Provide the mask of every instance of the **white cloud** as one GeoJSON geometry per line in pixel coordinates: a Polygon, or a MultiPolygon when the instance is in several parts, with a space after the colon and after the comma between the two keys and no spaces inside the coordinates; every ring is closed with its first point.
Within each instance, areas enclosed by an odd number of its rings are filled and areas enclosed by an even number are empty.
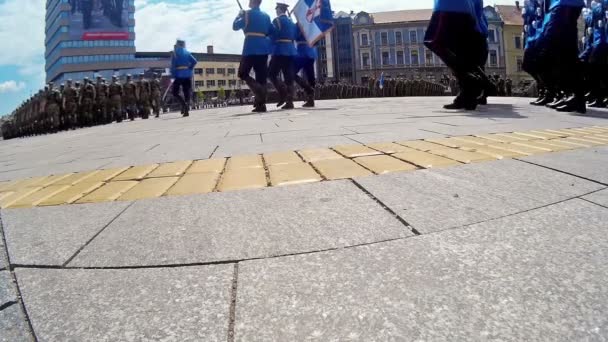
{"type": "Polygon", "coordinates": [[[5,93],[13,92],[17,92],[22,90],[25,89],[26,85],[24,82],[19,82],[12,80],[8,80],[10,81],[1,82],[0,85],[0,94],[5,93]]]}

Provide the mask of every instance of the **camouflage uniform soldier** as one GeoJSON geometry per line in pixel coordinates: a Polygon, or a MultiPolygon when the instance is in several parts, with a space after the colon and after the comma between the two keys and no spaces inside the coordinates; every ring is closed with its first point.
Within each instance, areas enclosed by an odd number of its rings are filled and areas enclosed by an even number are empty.
{"type": "Polygon", "coordinates": [[[151,105],[156,118],[158,118],[160,114],[160,109],[162,105],[161,90],[161,86],[158,74],[154,74],[153,79],[150,83],[151,95],[151,105]]]}
{"type": "Polygon", "coordinates": [[[118,122],[122,122],[124,117],[122,105],[123,87],[118,81],[117,76],[112,76],[112,82],[109,87],[110,109],[110,117],[114,119],[118,122]]]}
{"type": "Polygon", "coordinates": [[[137,95],[138,91],[137,86],[132,80],[132,75],[127,75],[126,83],[123,87],[123,106],[127,113],[130,120],[133,121],[137,112],[137,95]]]}
{"type": "Polygon", "coordinates": [[[54,85],[52,82],[48,84],[48,90],[46,94],[46,112],[47,116],[46,131],[47,133],[54,132],[59,129],[60,125],[60,105],[62,101],[61,98],[61,93],[56,89],[54,89],[54,85]]]}
{"type": "Polygon", "coordinates": [[[82,106],[80,100],[81,93],[83,89],[82,84],[78,81],[75,82],[75,87],[77,103],[76,109],[75,124],[75,128],[78,127],[82,127],[82,106]]]}
{"type": "Polygon", "coordinates": [[[137,96],[138,100],[138,104],[139,110],[143,119],[148,119],[150,112],[150,97],[151,93],[150,84],[144,77],[143,73],[139,74],[139,79],[137,83],[138,89],[138,94],[137,96]]]}
{"type": "Polygon", "coordinates": [[[82,116],[82,122],[84,126],[91,126],[94,121],[94,109],[95,105],[96,93],[95,87],[89,79],[85,77],[83,87],[80,94],[79,101],[80,106],[81,104],[82,116]]]}
{"type": "Polygon", "coordinates": [[[97,104],[99,111],[99,116],[98,122],[104,124],[110,123],[112,121],[111,116],[108,112],[108,103],[109,87],[104,78],[102,78],[101,83],[97,89],[97,104]]]}
{"type": "Polygon", "coordinates": [[[49,91],[49,86],[47,85],[42,93],[39,93],[39,102],[35,108],[34,117],[35,117],[34,122],[34,129],[37,134],[44,134],[47,132],[48,122],[46,113],[47,105],[46,106],[47,100],[47,95],[49,91]]]}
{"type": "Polygon", "coordinates": [[[64,129],[69,129],[74,128],[77,124],[78,95],[76,89],[72,85],[72,81],[73,80],[69,79],[63,92],[62,101],[62,107],[64,112],[64,116],[63,125],[64,129]]]}

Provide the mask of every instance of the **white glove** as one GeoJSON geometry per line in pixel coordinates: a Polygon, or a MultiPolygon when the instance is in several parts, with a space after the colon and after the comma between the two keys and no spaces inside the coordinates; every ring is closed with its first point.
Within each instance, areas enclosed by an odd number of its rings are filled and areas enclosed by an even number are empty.
{"type": "Polygon", "coordinates": [[[239,17],[243,17],[245,14],[246,13],[245,10],[240,10],[238,15],[239,17]]]}

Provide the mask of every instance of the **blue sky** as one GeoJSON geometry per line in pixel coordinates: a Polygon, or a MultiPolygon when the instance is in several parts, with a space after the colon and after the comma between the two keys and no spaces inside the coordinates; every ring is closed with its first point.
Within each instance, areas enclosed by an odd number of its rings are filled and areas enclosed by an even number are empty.
{"type": "MultiPolygon", "coordinates": [[[[176,38],[186,39],[191,51],[203,51],[206,45],[214,45],[216,52],[239,53],[243,38],[242,34],[231,31],[231,23],[238,11],[236,0],[136,0],[136,45],[138,51],[166,51],[171,49],[176,38]]],[[[0,0],[0,40],[3,46],[0,52],[0,115],[8,114],[20,103],[42,87],[44,83],[44,12],[46,0],[0,0]]],[[[431,8],[434,0],[332,0],[332,8],[337,11],[384,11],[421,8],[431,8]]],[[[275,1],[264,0],[263,9],[272,14],[275,1]]],[[[514,4],[512,0],[496,0],[485,4],[514,4]]],[[[297,0],[283,0],[293,6],[297,0]]],[[[241,0],[242,5],[246,6],[248,0],[241,0]]]]}

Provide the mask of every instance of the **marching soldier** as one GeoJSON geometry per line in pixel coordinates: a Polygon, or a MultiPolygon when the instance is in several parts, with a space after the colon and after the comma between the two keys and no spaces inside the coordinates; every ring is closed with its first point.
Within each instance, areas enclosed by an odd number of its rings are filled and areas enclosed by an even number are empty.
{"type": "Polygon", "coordinates": [[[115,120],[118,122],[122,122],[124,118],[124,115],[122,107],[122,103],[123,89],[122,85],[118,81],[117,76],[112,76],[112,82],[109,87],[109,98],[110,106],[109,111],[110,121],[115,120]]]}
{"type": "Polygon", "coordinates": [[[77,121],[78,95],[76,89],[72,85],[72,80],[68,79],[62,95],[62,106],[64,113],[64,128],[69,129],[73,128],[77,125],[77,121]]]}
{"type": "Polygon", "coordinates": [[[76,93],[77,104],[76,109],[76,121],[75,123],[76,127],[83,127],[82,107],[80,99],[81,93],[83,89],[83,87],[79,81],[76,81],[74,86],[76,93]]]}
{"type": "Polygon", "coordinates": [[[47,127],[46,132],[54,132],[59,129],[60,123],[60,105],[62,101],[61,98],[61,93],[56,89],[54,89],[54,85],[51,81],[48,85],[48,91],[46,94],[46,99],[47,127]]]}
{"type": "Polygon", "coordinates": [[[125,85],[123,87],[123,106],[127,113],[130,120],[133,121],[137,112],[137,95],[138,91],[137,86],[133,81],[132,76],[128,73],[125,85]]]}
{"type": "Polygon", "coordinates": [[[144,73],[139,74],[139,79],[137,83],[138,93],[137,92],[138,104],[140,114],[143,119],[149,119],[150,106],[149,102],[151,93],[150,86],[149,82],[145,78],[144,73]]]}
{"type": "Polygon", "coordinates": [[[273,49],[269,69],[269,77],[272,83],[279,94],[279,100],[277,107],[283,106],[282,109],[293,109],[294,87],[294,60],[297,53],[294,44],[297,27],[287,15],[288,5],[283,3],[277,3],[276,8],[277,17],[273,21],[274,30],[272,35],[273,49]],[[283,83],[278,77],[281,72],[285,81],[283,83]]]}
{"type": "Polygon", "coordinates": [[[172,88],[173,97],[180,101],[182,108],[182,114],[185,118],[189,116],[190,104],[190,100],[192,93],[192,83],[193,71],[198,61],[196,59],[186,48],[186,43],[182,40],[177,40],[172,56],[171,63],[171,73],[174,78],[173,89],[172,88]],[[184,97],[182,98],[179,92],[181,87],[184,97]]]}
{"type": "Polygon", "coordinates": [[[295,80],[298,84],[306,92],[306,101],[302,107],[314,107],[316,80],[314,67],[318,54],[316,48],[310,47],[304,36],[300,30],[298,30],[297,43],[297,49],[295,80]],[[305,79],[298,75],[299,72],[303,72],[305,79]]]}
{"type": "Polygon", "coordinates": [[[80,93],[79,102],[81,108],[82,122],[84,126],[89,126],[93,125],[94,121],[94,111],[96,95],[96,91],[95,87],[89,79],[85,77],[84,84],[80,93]]]}
{"type": "Polygon", "coordinates": [[[160,113],[160,109],[162,105],[161,85],[158,74],[154,74],[153,79],[150,83],[151,95],[151,106],[153,110],[155,117],[159,118],[160,113]]]}
{"type": "Polygon", "coordinates": [[[100,117],[99,122],[105,124],[112,122],[112,118],[108,111],[108,105],[109,87],[107,83],[105,78],[102,78],[100,87],[98,89],[97,98],[97,102],[99,107],[99,111],[100,117]]]}

